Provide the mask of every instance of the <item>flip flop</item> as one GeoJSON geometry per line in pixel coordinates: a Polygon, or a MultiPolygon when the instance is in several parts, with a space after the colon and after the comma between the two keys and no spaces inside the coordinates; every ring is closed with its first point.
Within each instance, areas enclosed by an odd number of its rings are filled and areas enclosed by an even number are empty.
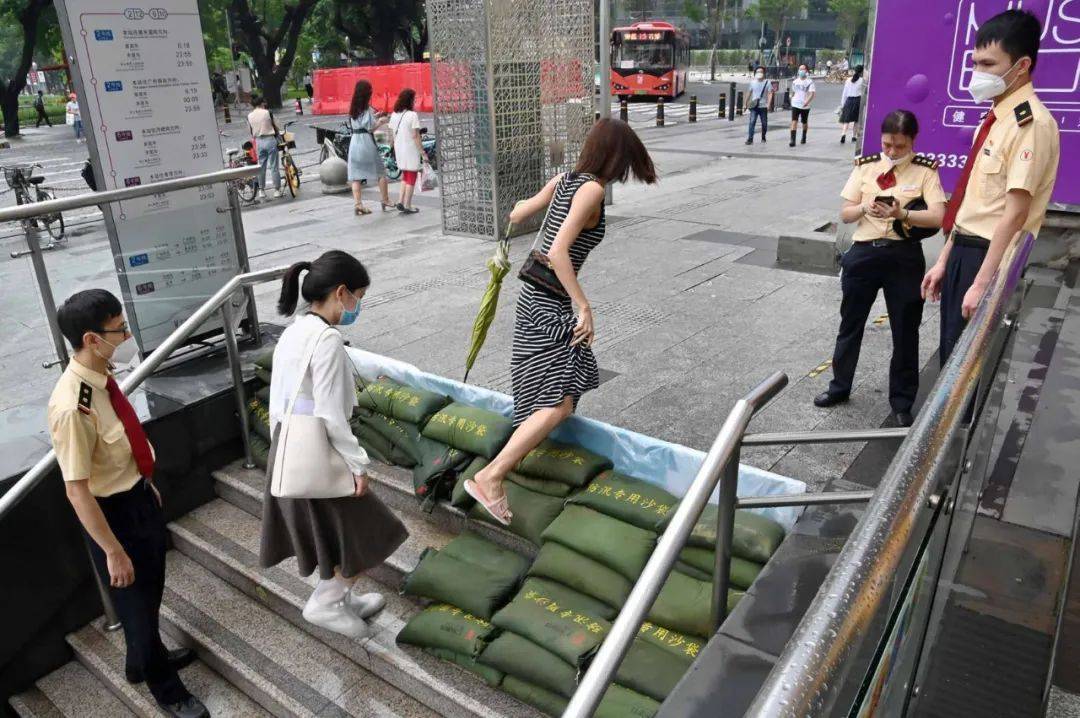
{"type": "Polygon", "coordinates": [[[466,480],[463,485],[466,493],[482,505],[485,510],[497,521],[504,526],[509,526],[512,515],[509,511],[506,494],[497,501],[491,502],[475,482],[471,480],[466,480]]]}

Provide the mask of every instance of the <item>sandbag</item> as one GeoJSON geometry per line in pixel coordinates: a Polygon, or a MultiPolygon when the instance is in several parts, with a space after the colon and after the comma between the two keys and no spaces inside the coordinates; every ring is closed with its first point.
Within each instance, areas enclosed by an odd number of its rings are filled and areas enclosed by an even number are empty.
{"type": "MultiPolygon", "coordinates": [[[[648,620],[683,633],[694,635],[711,635],[712,631],[711,610],[712,586],[710,582],[700,581],[678,572],[672,572],[662,588],[648,615],[648,620]]],[[[729,588],[727,601],[728,613],[733,609],[745,592],[729,588]]]]}
{"type": "MultiPolygon", "coordinates": [[[[659,709],[659,704],[647,697],[616,684],[612,684],[607,690],[593,714],[594,718],[653,718],[659,709]]],[[[556,694],[513,676],[506,676],[501,687],[508,694],[550,716],[557,718],[564,712],[568,704],[567,700],[556,694]]]]}
{"type": "Polygon", "coordinates": [[[562,715],[568,704],[568,700],[557,694],[511,675],[506,675],[501,685],[501,689],[514,698],[535,708],[546,715],[556,718],[562,715]]]}
{"type": "Polygon", "coordinates": [[[450,403],[450,398],[444,395],[403,384],[386,377],[380,377],[375,383],[357,382],[357,400],[360,407],[364,408],[395,419],[422,426],[431,416],[450,403]]]}
{"type": "Polygon", "coordinates": [[[530,577],[525,580],[518,594],[528,597],[542,596],[561,606],[567,606],[577,611],[609,621],[613,621],[619,611],[598,600],[553,580],[537,577],[530,577]]]}
{"type": "Polygon", "coordinates": [[[442,649],[472,658],[478,655],[484,647],[497,633],[497,629],[489,622],[474,616],[454,606],[443,603],[434,604],[414,615],[397,635],[396,640],[399,644],[406,644],[424,648],[442,649]]]}
{"type": "Polygon", "coordinates": [[[527,575],[548,579],[573,589],[605,604],[616,610],[622,607],[632,588],[633,583],[617,572],[596,561],[558,543],[550,542],[543,544],[527,575]]]}
{"type": "Polygon", "coordinates": [[[248,417],[251,428],[257,435],[267,442],[271,442],[269,411],[267,405],[256,398],[253,398],[248,401],[248,417]]]}
{"type": "Polygon", "coordinates": [[[617,671],[615,680],[620,684],[662,703],[688,669],[691,661],[683,661],[679,657],[655,644],[637,637],[633,640],[622,663],[617,671]]]}
{"type": "Polygon", "coordinates": [[[425,648],[424,651],[442,660],[450,662],[476,675],[491,687],[498,688],[503,680],[504,676],[502,672],[479,663],[473,657],[440,648],[425,648]]]}
{"type": "MultiPolygon", "coordinates": [[[[766,564],[783,540],[785,533],[783,528],[779,523],[748,510],[736,510],[732,542],[732,554],[760,564],[766,564]]],[[[714,504],[707,504],[692,531],[687,543],[691,546],[715,550],[718,507],[714,504]]],[[[675,512],[673,507],[666,517],[657,523],[656,531],[663,533],[675,512]]]]}
{"type": "MultiPolygon", "coordinates": [[[[512,513],[511,524],[504,528],[524,538],[535,545],[539,546],[544,532],[563,511],[564,499],[537,493],[521,487],[510,481],[502,483],[512,513]]],[[[469,516],[474,519],[501,526],[480,503],[474,503],[469,511],[469,516]]]]}
{"type": "Polygon", "coordinates": [[[257,433],[252,432],[249,436],[249,442],[251,447],[253,460],[258,467],[265,470],[267,468],[270,443],[257,433]]]}
{"type": "Polygon", "coordinates": [[[491,623],[498,628],[521,636],[540,646],[576,668],[581,669],[597,650],[610,627],[608,622],[580,611],[535,592],[520,592],[512,601],[496,613],[491,623]]]}
{"type": "Polygon", "coordinates": [[[467,511],[476,501],[464,490],[464,482],[467,480],[474,480],[476,473],[488,464],[490,461],[483,457],[478,456],[473,458],[466,468],[459,473],[453,489],[450,500],[451,505],[467,511]]]}
{"type": "Polygon", "coordinates": [[[265,352],[255,359],[253,363],[253,368],[256,378],[268,386],[271,382],[271,378],[273,358],[273,349],[265,352]]]}
{"type": "Polygon", "coordinates": [[[582,487],[603,471],[612,467],[611,461],[582,447],[546,439],[527,454],[515,468],[515,472],[533,478],[558,482],[577,487],[582,487]]]}
{"type": "Polygon", "coordinates": [[[655,484],[608,470],[596,477],[587,487],[570,498],[568,503],[585,506],[607,516],[653,532],[657,521],[665,516],[678,499],[672,494],[655,484]]]}
{"type": "MultiPolygon", "coordinates": [[[[506,480],[532,492],[562,499],[566,497],[573,491],[573,487],[563,483],[528,477],[511,471],[507,476],[506,480]]],[[[451,504],[460,508],[466,509],[472,506],[476,501],[464,490],[464,481],[469,480],[474,480],[476,473],[489,463],[488,459],[478,456],[469,465],[459,476],[452,493],[451,504]]]]}
{"type": "Polygon", "coordinates": [[[401,460],[394,463],[405,468],[414,468],[421,459],[419,446],[420,434],[419,428],[413,424],[388,417],[368,409],[359,408],[354,415],[355,419],[369,426],[396,448],[395,453],[401,460]]]}
{"type": "Polygon", "coordinates": [[[479,618],[489,621],[497,609],[503,605],[517,589],[520,577],[505,572],[501,573],[442,553],[430,548],[424,552],[417,567],[406,576],[401,593],[422,597],[456,606],[479,618]]]}
{"type": "Polygon", "coordinates": [[[423,500],[423,508],[429,512],[434,508],[435,500],[449,496],[459,473],[470,463],[472,457],[464,452],[422,435],[417,440],[418,462],[413,468],[414,493],[423,500]]]}
{"type": "Polygon", "coordinates": [[[268,406],[270,399],[270,391],[271,391],[269,386],[264,386],[256,391],[254,395],[259,401],[268,406]]]}
{"type": "Polygon", "coordinates": [[[367,453],[370,458],[383,463],[394,465],[395,459],[402,460],[404,456],[395,452],[393,445],[371,426],[354,417],[350,422],[350,428],[360,445],[367,453]]]}
{"type": "Polygon", "coordinates": [[[271,373],[267,370],[256,366],[253,371],[257,380],[268,386],[271,382],[271,373]]]}
{"type": "Polygon", "coordinates": [[[700,570],[694,566],[677,560],[673,567],[673,570],[700,581],[711,582],[712,578],[711,574],[700,570]]]}
{"type": "Polygon", "coordinates": [[[653,645],[667,652],[671,658],[680,662],[688,667],[696,658],[700,650],[708,640],[704,637],[686,634],[677,631],[645,620],[641,625],[636,639],[653,645]]]}
{"type": "Polygon", "coordinates": [[[441,549],[442,554],[494,571],[500,574],[521,578],[529,568],[530,560],[516,552],[498,545],[474,533],[464,531],[441,549]]]}
{"type": "Polygon", "coordinates": [[[512,676],[569,699],[576,688],[577,670],[557,656],[526,639],[511,632],[504,631],[485,648],[478,658],[478,662],[502,672],[508,678],[512,676]]]}
{"type": "Polygon", "coordinates": [[[429,438],[454,447],[469,454],[482,456],[492,460],[505,444],[513,431],[512,420],[499,414],[483,409],[459,403],[453,403],[434,414],[423,427],[423,435],[429,438]]]}
{"type": "MultiPolygon", "coordinates": [[[[715,569],[715,551],[689,546],[680,553],[677,565],[681,564],[694,568],[700,575],[695,575],[685,570],[682,571],[700,580],[711,581],[712,576],[715,569]]],[[[729,578],[731,585],[742,589],[748,589],[762,569],[762,565],[737,556],[732,556],[730,565],[729,578]]]]}
{"type": "MultiPolygon", "coordinates": [[[[652,532],[607,516],[584,506],[568,505],[543,533],[542,537],[545,542],[557,542],[597,561],[619,573],[630,581],[636,581],[655,547],[656,535],[652,532]]],[[[515,510],[511,501],[511,510],[515,510]]]]}

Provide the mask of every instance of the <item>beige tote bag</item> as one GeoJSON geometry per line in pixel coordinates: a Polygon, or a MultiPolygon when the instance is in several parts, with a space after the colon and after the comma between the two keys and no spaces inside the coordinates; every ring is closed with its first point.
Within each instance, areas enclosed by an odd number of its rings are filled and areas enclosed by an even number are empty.
{"type": "Polygon", "coordinates": [[[353,473],[341,455],[330,443],[323,419],[312,415],[294,415],[293,410],[318,342],[326,331],[337,331],[328,327],[315,337],[304,358],[299,379],[287,406],[285,414],[275,433],[271,454],[272,462],[269,468],[272,495],[277,498],[306,499],[335,498],[354,495],[355,490],[353,473]]]}

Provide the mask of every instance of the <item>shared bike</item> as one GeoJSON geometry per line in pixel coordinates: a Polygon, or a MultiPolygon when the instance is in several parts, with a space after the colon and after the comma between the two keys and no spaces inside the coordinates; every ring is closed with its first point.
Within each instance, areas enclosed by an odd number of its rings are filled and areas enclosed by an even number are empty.
{"type": "MultiPolygon", "coordinates": [[[[35,169],[42,169],[41,164],[1,166],[6,183],[15,194],[17,205],[21,205],[53,200],[55,196],[52,191],[41,186],[45,176],[33,174],[35,169]]],[[[65,224],[61,212],[54,212],[21,221],[24,229],[44,227],[55,243],[62,241],[65,236],[65,224]]]]}

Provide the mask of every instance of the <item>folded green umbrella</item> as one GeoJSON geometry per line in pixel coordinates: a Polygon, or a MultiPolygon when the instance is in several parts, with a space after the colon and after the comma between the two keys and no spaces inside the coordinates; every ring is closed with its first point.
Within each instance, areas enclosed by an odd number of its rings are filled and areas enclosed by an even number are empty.
{"type": "Polygon", "coordinates": [[[497,244],[494,254],[486,263],[492,276],[482,297],[472,331],[470,344],[465,363],[465,371],[463,382],[467,383],[468,375],[485,341],[497,309],[499,295],[502,283],[511,266],[508,255],[509,249],[509,240],[512,225],[508,224],[506,236],[497,244]]]}

